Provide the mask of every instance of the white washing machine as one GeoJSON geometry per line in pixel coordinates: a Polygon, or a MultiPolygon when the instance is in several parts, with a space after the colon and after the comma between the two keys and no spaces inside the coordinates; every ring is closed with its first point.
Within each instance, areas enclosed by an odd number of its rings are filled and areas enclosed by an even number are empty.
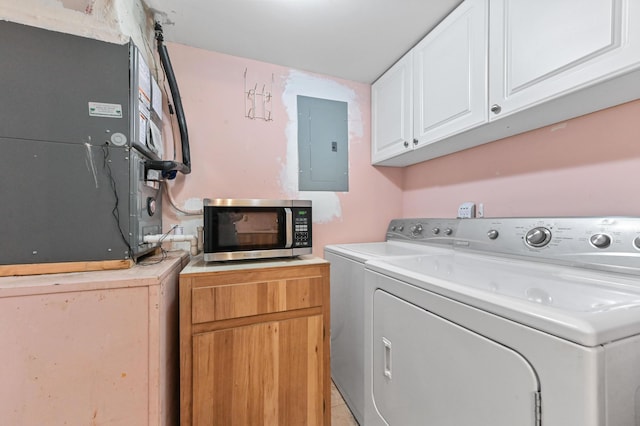
{"type": "Polygon", "coordinates": [[[561,218],[519,219],[466,219],[459,224],[452,254],[371,260],[365,266],[365,426],[387,425],[476,426],[640,426],[640,218],[561,218]]]}
{"type": "Polygon", "coordinates": [[[333,380],[359,424],[364,424],[364,263],[370,259],[408,256],[421,254],[426,255],[442,254],[451,252],[458,221],[454,219],[395,219],[390,222],[386,235],[386,241],[380,242],[329,245],[325,247],[324,256],[331,264],[331,371],[333,380]]]}

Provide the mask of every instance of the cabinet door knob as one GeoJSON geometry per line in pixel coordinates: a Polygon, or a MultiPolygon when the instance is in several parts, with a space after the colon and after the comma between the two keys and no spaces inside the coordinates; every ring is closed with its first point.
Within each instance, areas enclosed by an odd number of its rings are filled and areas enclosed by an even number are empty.
{"type": "Polygon", "coordinates": [[[495,104],[491,106],[490,111],[494,113],[495,114],[499,114],[501,111],[501,106],[497,104],[495,104]]]}
{"type": "Polygon", "coordinates": [[[413,144],[416,145],[417,145],[419,141],[417,140],[419,139],[414,138],[413,140],[413,144]]]}
{"type": "Polygon", "coordinates": [[[404,141],[404,142],[403,144],[405,148],[409,146],[409,142],[408,141],[404,141]]]}

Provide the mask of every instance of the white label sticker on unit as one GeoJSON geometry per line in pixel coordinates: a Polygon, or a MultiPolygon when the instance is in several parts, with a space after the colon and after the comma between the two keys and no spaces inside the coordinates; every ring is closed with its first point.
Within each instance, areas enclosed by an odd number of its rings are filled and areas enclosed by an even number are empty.
{"type": "Polygon", "coordinates": [[[163,102],[162,92],[160,87],[153,77],[151,81],[152,83],[152,108],[157,114],[160,119],[162,119],[163,112],[162,109],[162,100],[163,102]]]}
{"type": "Polygon", "coordinates": [[[139,99],[145,106],[147,110],[150,109],[150,104],[152,95],[151,90],[152,91],[150,70],[141,52],[139,50],[138,55],[138,79],[139,99]]]}
{"type": "Polygon", "coordinates": [[[140,111],[139,118],[139,142],[143,145],[147,146],[148,128],[148,118],[141,112],[140,111]]]}
{"type": "Polygon", "coordinates": [[[103,103],[97,102],[88,102],[89,114],[91,116],[99,117],[122,118],[123,116],[122,105],[118,104],[103,103]]]}

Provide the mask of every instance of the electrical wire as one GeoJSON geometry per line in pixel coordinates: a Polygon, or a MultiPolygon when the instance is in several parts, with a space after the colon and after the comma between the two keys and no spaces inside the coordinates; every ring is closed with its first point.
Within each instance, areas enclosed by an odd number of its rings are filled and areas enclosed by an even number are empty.
{"type": "Polygon", "coordinates": [[[160,248],[161,252],[161,256],[159,259],[155,259],[152,261],[145,262],[141,261],[136,262],[137,265],[142,266],[150,266],[158,264],[164,261],[168,256],[167,250],[160,248]]]}
{"type": "MultiPolygon", "coordinates": [[[[168,251],[161,247],[160,248],[161,252],[161,256],[160,259],[154,259],[153,261],[143,262],[137,262],[137,265],[144,266],[150,266],[155,265],[160,263],[166,259],[168,255],[168,251]]],[[[178,225],[174,225],[166,232],[161,236],[158,242],[159,244],[163,244],[162,243],[166,237],[178,227],[178,225]]]]}
{"type": "Polygon", "coordinates": [[[112,191],[114,195],[115,201],[114,206],[111,213],[114,218],[121,237],[126,246],[128,250],[129,257],[133,257],[133,252],[128,240],[125,236],[125,234],[121,227],[119,209],[119,197],[117,191],[116,183],[113,177],[112,169],[111,169],[109,161],[109,145],[107,141],[102,145],[103,157],[103,167],[107,172],[107,176],[109,180],[112,191]]]}

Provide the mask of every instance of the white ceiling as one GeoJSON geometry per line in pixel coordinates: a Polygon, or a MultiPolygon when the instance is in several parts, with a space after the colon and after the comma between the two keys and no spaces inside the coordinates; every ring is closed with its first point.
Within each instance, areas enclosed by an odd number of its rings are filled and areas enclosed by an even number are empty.
{"type": "Polygon", "coordinates": [[[164,30],[165,40],[200,48],[360,82],[371,83],[377,78],[459,4],[463,0],[143,0],[151,10],[160,15],[164,30]]]}

